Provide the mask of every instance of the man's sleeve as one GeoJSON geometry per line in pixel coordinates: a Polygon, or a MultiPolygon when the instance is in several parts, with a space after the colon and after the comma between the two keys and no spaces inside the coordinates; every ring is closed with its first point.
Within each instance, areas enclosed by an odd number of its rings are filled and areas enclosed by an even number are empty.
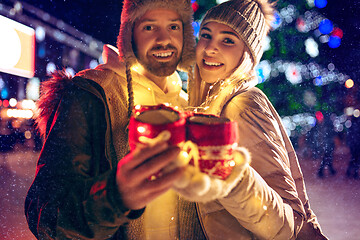
{"type": "Polygon", "coordinates": [[[131,218],[135,218],[141,215],[142,211],[130,211],[122,205],[121,197],[118,193],[115,180],[116,166],[111,166],[111,160],[106,157],[105,148],[105,135],[106,129],[105,108],[102,102],[93,95],[83,90],[75,89],[64,96],[49,124],[49,131],[37,164],[36,175],[27,195],[25,205],[25,212],[30,229],[38,239],[62,239],[66,238],[87,239],[91,238],[102,239],[111,237],[117,229],[131,218]]]}

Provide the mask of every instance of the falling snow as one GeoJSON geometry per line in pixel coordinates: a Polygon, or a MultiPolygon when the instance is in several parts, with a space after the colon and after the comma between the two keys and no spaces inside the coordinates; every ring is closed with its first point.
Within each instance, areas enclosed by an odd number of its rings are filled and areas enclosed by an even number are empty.
{"type": "MultiPolygon", "coordinates": [[[[323,230],[331,240],[357,240],[360,233],[360,210],[360,180],[348,179],[345,174],[348,162],[350,157],[348,148],[343,142],[336,147],[334,154],[334,159],[333,163],[337,173],[334,177],[325,171],[325,177],[321,179],[317,177],[316,173],[319,166],[320,160],[315,158],[313,159],[309,157],[308,150],[302,151],[298,150],[300,162],[304,175],[311,206],[318,218],[323,230]]],[[[33,179],[37,159],[39,152],[35,152],[26,146],[20,146],[16,145],[13,151],[6,153],[1,153],[0,162],[0,240],[12,239],[35,240],[27,226],[23,206],[26,193],[33,179]]]]}

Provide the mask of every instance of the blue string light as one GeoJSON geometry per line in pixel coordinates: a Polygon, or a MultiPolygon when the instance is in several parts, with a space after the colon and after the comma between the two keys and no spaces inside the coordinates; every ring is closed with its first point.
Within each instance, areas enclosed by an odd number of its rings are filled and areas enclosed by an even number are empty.
{"type": "Polygon", "coordinates": [[[274,19],[271,23],[271,27],[274,29],[276,29],[281,25],[282,21],[282,20],[278,12],[276,10],[274,13],[274,19]]]}
{"type": "Polygon", "coordinates": [[[263,73],[263,69],[258,68],[256,72],[257,72],[258,82],[259,83],[263,83],[265,81],[265,77],[263,73]]]}
{"type": "Polygon", "coordinates": [[[333,28],[333,24],[329,19],[326,19],[322,20],[319,24],[319,31],[323,34],[328,34],[332,32],[333,28]]]}
{"type": "Polygon", "coordinates": [[[338,48],[340,46],[341,42],[341,38],[337,36],[330,36],[328,43],[329,47],[332,48],[338,48]]]}
{"type": "Polygon", "coordinates": [[[199,32],[200,28],[200,23],[196,21],[195,20],[192,24],[192,26],[194,30],[194,36],[197,37],[198,37],[199,32]]]}
{"type": "Polygon", "coordinates": [[[323,81],[321,76],[319,76],[314,79],[314,84],[315,86],[319,86],[323,85],[323,81]]]}
{"type": "Polygon", "coordinates": [[[315,0],[314,4],[315,4],[316,7],[320,8],[324,8],[327,4],[327,0],[315,0]]]}

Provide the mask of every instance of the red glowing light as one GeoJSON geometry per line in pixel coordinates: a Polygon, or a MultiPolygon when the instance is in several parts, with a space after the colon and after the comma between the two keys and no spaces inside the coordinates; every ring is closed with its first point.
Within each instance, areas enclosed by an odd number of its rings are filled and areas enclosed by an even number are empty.
{"type": "Polygon", "coordinates": [[[331,34],[332,36],[336,36],[340,38],[344,37],[343,36],[343,31],[339,28],[335,27],[332,32],[331,34]]]}
{"type": "Polygon", "coordinates": [[[195,3],[192,3],[192,7],[194,12],[196,12],[199,8],[199,4],[197,2],[193,2],[195,3]]]}
{"type": "Polygon", "coordinates": [[[3,100],[3,105],[6,109],[9,105],[9,101],[7,100],[3,100]]]}
{"type": "Polygon", "coordinates": [[[307,31],[306,30],[306,25],[304,20],[302,19],[304,18],[299,17],[296,21],[296,26],[298,30],[298,31],[303,32],[307,31]]]}
{"type": "Polygon", "coordinates": [[[316,119],[320,122],[322,122],[324,119],[324,117],[322,113],[323,112],[317,111],[315,114],[316,119]]]}

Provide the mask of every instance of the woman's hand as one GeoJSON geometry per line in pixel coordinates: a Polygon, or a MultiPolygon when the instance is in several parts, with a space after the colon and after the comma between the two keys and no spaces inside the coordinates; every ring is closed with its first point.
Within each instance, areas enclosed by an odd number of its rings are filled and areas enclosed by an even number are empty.
{"type": "Polygon", "coordinates": [[[237,148],[237,150],[234,154],[234,159],[236,163],[230,175],[224,180],[212,177],[200,171],[191,165],[187,166],[186,170],[182,177],[174,183],[173,189],[186,199],[190,201],[197,202],[207,202],[226,197],[231,191],[231,190],[237,186],[243,177],[245,169],[249,166],[250,159],[250,155],[248,151],[244,148],[237,148]]]}

